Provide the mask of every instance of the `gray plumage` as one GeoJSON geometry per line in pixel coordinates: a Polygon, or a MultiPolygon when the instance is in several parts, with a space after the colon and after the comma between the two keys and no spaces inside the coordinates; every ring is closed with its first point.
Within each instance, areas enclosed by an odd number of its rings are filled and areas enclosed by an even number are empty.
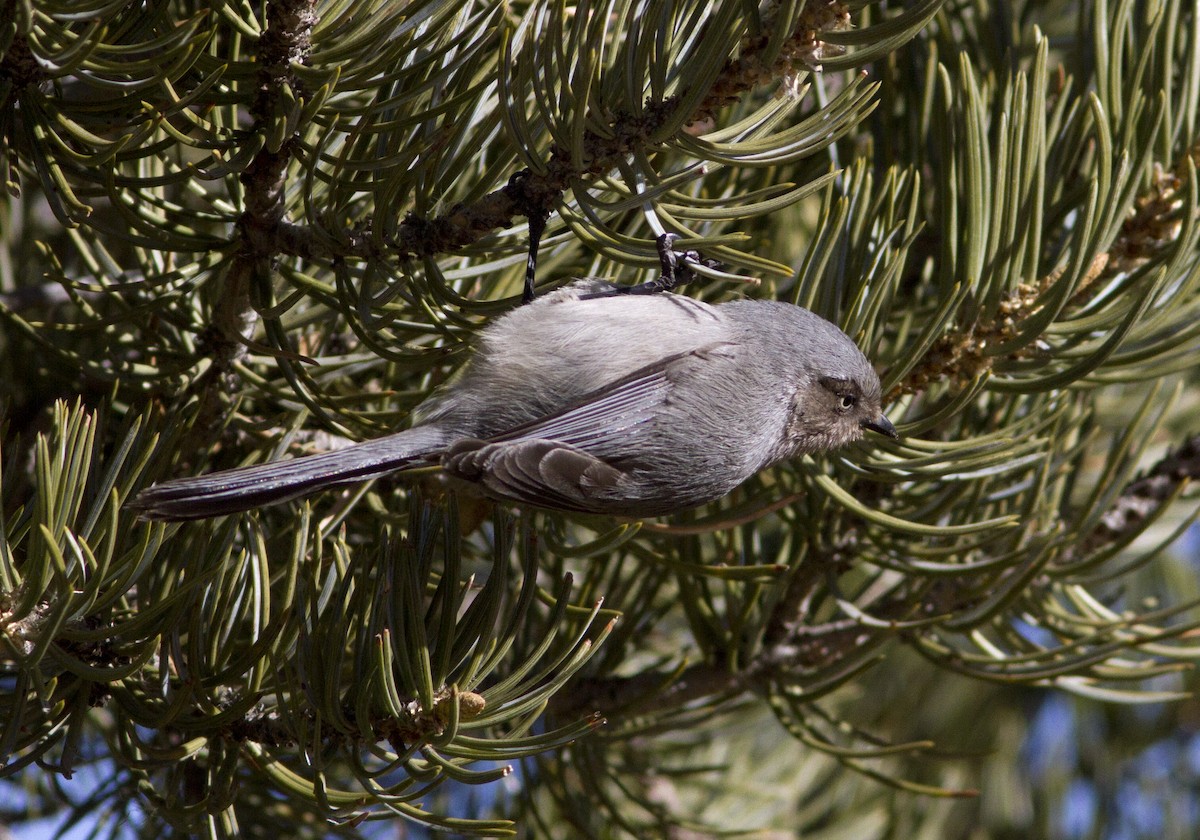
{"type": "Polygon", "coordinates": [[[148,519],[193,519],[232,513],[305,496],[327,487],[366,480],[408,468],[438,464],[453,477],[473,483],[487,496],[551,509],[633,516],[655,516],[718,500],[765,466],[802,454],[834,449],[861,438],[865,428],[894,436],[894,428],[882,414],[879,377],[857,346],[833,324],[802,308],[780,302],[741,300],[713,306],[678,295],[631,296],[612,293],[614,286],[595,280],[577,282],[509,313],[483,330],[475,354],[463,375],[416,409],[413,428],[333,452],[159,483],[142,492],[132,503],[148,519]]]}

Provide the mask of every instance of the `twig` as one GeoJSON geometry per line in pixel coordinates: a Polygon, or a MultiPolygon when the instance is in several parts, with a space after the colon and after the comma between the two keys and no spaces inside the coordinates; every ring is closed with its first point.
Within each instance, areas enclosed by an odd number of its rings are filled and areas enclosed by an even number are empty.
{"type": "MultiPolygon", "coordinates": [[[[498,229],[510,227],[518,215],[534,220],[549,213],[560,201],[565,190],[577,181],[587,182],[612,170],[622,159],[651,145],[650,140],[675,115],[677,101],[672,98],[646,104],[639,115],[615,112],[607,120],[607,132],[586,131],[583,140],[583,157],[576,161],[569,150],[554,145],[543,171],[511,179],[505,186],[470,204],[459,204],[432,220],[409,214],[401,223],[389,246],[394,256],[405,258],[456,252],[498,229]]],[[[834,0],[806,4],[792,30],[792,34],[770,63],[763,59],[769,43],[765,36],[746,37],[736,57],[728,62],[709,93],[686,122],[691,125],[715,121],[715,110],[738,100],[745,93],[766,83],[788,79],[802,69],[815,69],[825,44],[819,37],[825,32],[849,27],[848,6],[834,0]]],[[[380,258],[372,239],[364,235],[352,236],[345,252],[332,252],[328,238],[318,238],[312,231],[292,226],[274,242],[282,253],[309,258],[380,258]]]]}
{"type": "Polygon", "coordinates": [[[1200,479],[1200,433],[1187,438],[1179,448],[1169,453],[1156,463],[1142,476],[1131,482],[1100,518],[1099,523],[1069,552],[1072,556],[1069,560],[1086,558],[1107,546],[1122,542],[1140,532],[1163,504],[1172,498],[1182,483],[1200,479]]]}
{"type": "MultiPolygon", "coordinates": [[[[287,138],[277,150],[261,148],[240,178],[245,188],[245,207],[236,224],[236,252],[223,279],[209,330],[203,338],[214,364],[194,386],[202,393],[192,434],[207,435],[220,426],[216,421],[226,409],[225,393],[234,387],[230,379],[232,367],[247,354],[247,346],[259,319],[250,297],[256,279],[267,280],[272,270],[272,262],[282,251],[281,244],[295,239],[295,226],[284,227],[287,170],[293,158],[293,138],[287,138]]],[[[267,7],[267,26],[258,42],[258,91],[250,110],[257,131],[267,131],[285,88],[302,95],[304,86],[291,67],[308,62],[311,33],[317,21],[313,0],[272,0],[267,7]]]]}

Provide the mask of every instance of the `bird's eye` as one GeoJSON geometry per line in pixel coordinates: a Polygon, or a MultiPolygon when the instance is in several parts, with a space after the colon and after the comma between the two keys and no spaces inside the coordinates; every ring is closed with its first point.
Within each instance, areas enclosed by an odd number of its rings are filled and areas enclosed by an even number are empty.
{"type": "Polygon", "coordinates": [[[842,410],[848,410],[854,407],[857,401],[853,395],[846,394],[840,397],[839,405],[842,410]]]}

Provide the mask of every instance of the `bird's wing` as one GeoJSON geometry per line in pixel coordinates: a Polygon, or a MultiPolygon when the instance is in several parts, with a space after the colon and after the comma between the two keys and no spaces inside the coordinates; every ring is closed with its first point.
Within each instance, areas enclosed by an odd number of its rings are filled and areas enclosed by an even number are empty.
{"type": "Polygon", "coordinates": [[[674,387],[674,378],[683,366],[721,354],[730,346],[724,341],[661,359],[593,392],[567,408],[485,440],[459,440],[442,457],[443,468],[451,475],[476,483],[490,495],[554,509],[594,512],[604,512],[603,498],[620,498],[621,483],[629,476],[621,463],[629,437],[635,428],[660,414],[674,387]]]}
{"type": "Polygon", "coordinates": [[[617,490],[626,472],[574,446],[547,439],[524,439],[497,443],[463,441],[443,458],[443,467],[450,474],[478,485],[487,496],[512,500],[552,509],[585,512],[602,512],[595,499],[617,490]]]}

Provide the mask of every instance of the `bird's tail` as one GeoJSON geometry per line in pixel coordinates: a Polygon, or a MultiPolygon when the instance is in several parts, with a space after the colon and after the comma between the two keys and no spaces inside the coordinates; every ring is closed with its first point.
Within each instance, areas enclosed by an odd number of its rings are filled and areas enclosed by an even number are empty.
{"type": "Polygon", "coordinates": [[[446,434],[437,427],[422,426],[327,453],[227,470],[194,477],[169,480],[144,489],[129,505],[145,520],[186,520],[213,517],[257,508],[301,497],[332,486],[368,480],[396,471],[425,464],[445,446],[446,434]]]}

